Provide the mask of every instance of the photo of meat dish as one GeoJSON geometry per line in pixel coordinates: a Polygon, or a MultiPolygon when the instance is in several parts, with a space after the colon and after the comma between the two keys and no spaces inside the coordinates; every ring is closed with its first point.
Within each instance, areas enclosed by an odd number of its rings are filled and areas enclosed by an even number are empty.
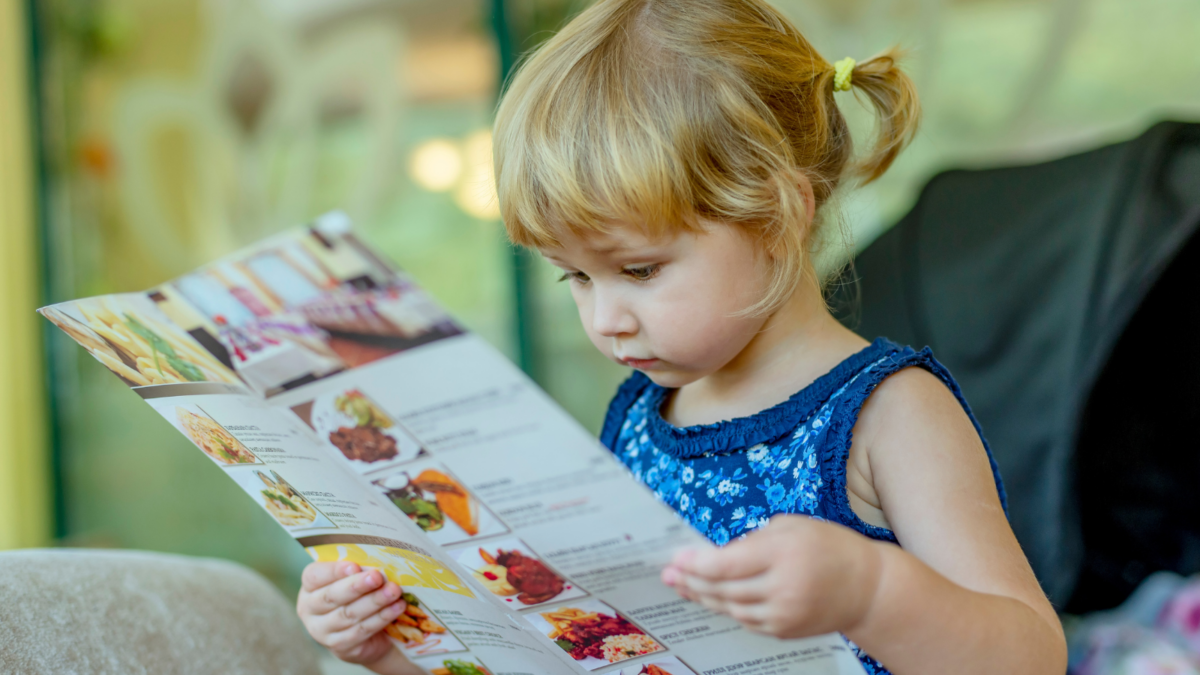
{"type": "Polygon", "coordinates": [[[350,390],[334,399],[334,406],[340,412],[354,419],[355,427],[342,426],[329,435],[330,442],[337,447],[348,459],[357,460],[369,463],[396,457],[398,453],[398,446],[396,440],[381,430],[394,426],[390,418],[358,390],[350,390]]]}
{"type": "Polygon", "coordinates": [[[641,630],[602,603],[589,603],[607,609],[610,613],[599,611],[588,611],[579,607],[564,607],[551,611],[539,613],[540,618],[551,627],[546,635],[589,670],[608,664],[663,650],[662,646],[641,630]]]}
{"type": "Polygon", "coordinates": [[[398,453],[397,443],[394,439],[386,435],[375,427],[341,427],[329,435],[330,442],[340,450],[349,459],[367,462],[374,462],[395,457],[398,453]]]}
{"type": "Polygon", "coordinates": [[[360,389],[354,388],[323,394],[310,403],[293,406],[292,410],[321,437],[340,453],[360,473],[373,472],[420,457],[424,452],[419,442],[389,415],[380,404],[360,389]]]}
{"type": "Polygon", "coordinates": [[[491,542],[488,546],[460,550],[454,554],[459,563],[471,571],[472,575],[484,588],[508,602],[521,606],[531,606],[546,603],[553,600],[563,600],[585,596],[585,592],[547,566],[525,543],[517,538],[491,542]]]}

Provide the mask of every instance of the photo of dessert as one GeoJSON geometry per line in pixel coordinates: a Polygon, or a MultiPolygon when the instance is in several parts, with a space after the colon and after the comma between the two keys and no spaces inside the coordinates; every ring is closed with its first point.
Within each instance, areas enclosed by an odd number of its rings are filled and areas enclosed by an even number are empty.
{"type": "Polygon", "coordinates": [[[464,645],[438,620],[428,610],[414,594],[406,592],[401,596],[406,603],[406,609],[394,622],[385,627],[386,634],[393,639],[407,656],[415,656],[466,651],[464,645]]]}
{"type": "Polygon", "coordinates": [[[415,459],[425,454],[419,442],[393,420],[380,405],[359,389],[355,388],[322,395],[311,403],[294,406],[292,410],[303,420],[325,441],[334,448],[360,473],[372,472],[415,459]]]}
{"type": "Polygon", "coordinates": [[[563,605],[551,610],[531,613],[524,615],[528,621],[565,651],[584,669],[592,670],[632,658],[666,650],[659,643],[603,602],[592,600],[563,605]]]}
{"type": "Polygon", "coordinates": [[[336,528],[334,524],[305,498],[302,493],[273,470],[235,468],[231,467],[227,473],[278,522],[283,526],[290,529],[298,529],[336,528]]]}
{"type": "Polygon", "coordinates": [[[64,303],[39,310],[41,314],[65,332],[129,386],[133,387],[194,382],[241,383],[235,374],[207,351],[187,333],[174,324],[143,294],[129,294],[64,303]]]}
{"type": "Polygon", "coordinates": [[[440,464],[426,460],[414,462],[403,469],[373,481],[390,502],[423,530],[438,544],[445,545],[466,541],[472,538],[507,533],[507,529],[500,520],[478,501],[456,477],[440,464]]]}
{"type": "Polygon", "coordinates": [[[190,406],[193,410],[183,406],[175,406],[175,414],[180,426],[186,436],[210,458],[223,465],[260,463],[259,459],[227,430],[204,411],[197,406],[190,406]]]}
{"type": "Polygon", "coordinates": [[[687,666],[676,657],[665,657],[622,669],[620,675],[696,675],[695,671],[687,666]]]}
{"type": "Polygon", "coordinates": [[[518,607],[531,606],[585,596],[585,592],[550,568],[519,539],[508,539],[499,541],[493,541],[483,546],[464,548],[453,553],[459,563],[469,570],[477,581],[491,593],[518,607]]]}

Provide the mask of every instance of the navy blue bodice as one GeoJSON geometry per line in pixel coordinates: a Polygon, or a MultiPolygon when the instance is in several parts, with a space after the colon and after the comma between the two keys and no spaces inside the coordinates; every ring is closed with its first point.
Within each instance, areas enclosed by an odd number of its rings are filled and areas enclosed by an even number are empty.
{"type": "MultiPolygon", "coordinates": [[[[657,497],[718,546],[766,525],[770,517],[779,514],[803,514],[839,523],[874,539],[898,543],[893,531],[863,522],[851,509],[846,487],[846,469],[852,430],[865,401],[881,380],[905,367],[923,367],[944,382],[959,400],[978,432],[979,426],[949,372],[935,360],[928,348],[918,352],[880,338],[782,403],[751,416],[718,423],[681,428],[673,426],[659,414],[669,390],[652,383],[645,375],[636,372],[620,387],[609,408],[600,439],[657,497]]],[[[850,642],[870,675],[885,675],[889,672],[850,642]]],[[[984,439],[1002,504],[1008,506],[998,470],[984,439]]]]}

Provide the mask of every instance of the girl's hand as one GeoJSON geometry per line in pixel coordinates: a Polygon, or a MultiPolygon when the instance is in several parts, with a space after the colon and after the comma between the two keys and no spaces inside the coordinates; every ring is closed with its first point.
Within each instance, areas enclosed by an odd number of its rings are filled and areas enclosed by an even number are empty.
{"type": "Polygon", "coordinates": [[[730,616],[752,630],[781,638],[795,638],[853,629],[868,613],[883,570],[879,545],[847,528],[801,516],[788,515],[774,517],[767,527],[721,549],[687,550],[680,552],[661,574],[663,582],[675,588],[683,597],[730,616]]]}
{"type": "Polygon", "coordinates": [[[297,613],[312,637],[342,660],[363,665],[377,672],[420,673],[391,644],[383,630],[407,608],[399,585],[387,580],[381,572],[369,569],[365,571],[353,562],[317,562],[307,565],[302,576],[302,585],[297,602],[297,613]]]}

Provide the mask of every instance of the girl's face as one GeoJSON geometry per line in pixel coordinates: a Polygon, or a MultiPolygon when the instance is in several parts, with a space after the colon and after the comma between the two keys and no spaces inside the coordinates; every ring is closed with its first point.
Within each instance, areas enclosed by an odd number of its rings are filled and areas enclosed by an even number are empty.
{"type": "Polygon", "coordinates": [[[755,245],[732,226],[711,224],[704,233],[685,233],[652,240],[634,226],[617,226],[608,233],[564,238],[561,247],[542,249],[540,253],[563,271],[576,303],[584,329],[595,346],[610,359],[644,372],[654,383],[671,388],[682,387],[721,370],[735,359],[762,328],[766,319],[733,316],[761,299],[765,289],[763,257],[755,245]]]}

